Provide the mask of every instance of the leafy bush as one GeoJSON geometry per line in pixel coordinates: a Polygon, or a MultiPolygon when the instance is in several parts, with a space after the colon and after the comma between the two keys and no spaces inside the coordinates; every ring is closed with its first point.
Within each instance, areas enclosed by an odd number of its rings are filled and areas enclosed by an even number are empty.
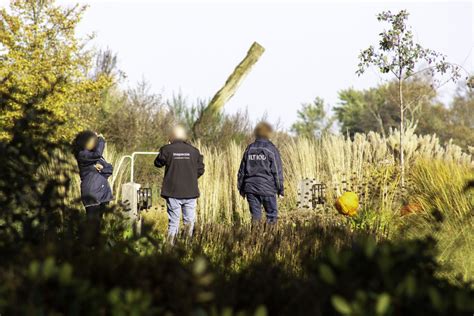
{"type": "MultiPolygon", "coordinates": [[[[360,315],[435,315],[458,314],[474,310],[474,291],[471,283],[461,281],[451,283],[442,277],[444,271],[436,259],[436,242],[432,239],[387,241],[374,230],[355,229],[348,222],[314,217],[305,221],[283,221],[277,226],[264,226],[208,224],[199,228],[192,240],[170,247],[160,235],[148,230],[139,238],[132,235],[128,223],[121,218],[121,207],[110,207],[99,240],[90,240],[90,228],[85,225],[82,208],[68,196],[71,192],[73,164],[58,153],[68,151],[67,145],[50,142],[55,130],[53,125],[48,129],[41,128],[48,111],[34,106],[43,101],[56,85],[52,84],[18,104],[23,115],[15,119],[7,131],[11,139],[0,143],[0,262],[0,313],[7,315],[232,315],[239,312],[243,315],[360,315]],[[44,170],[54,171],[54,176],[44,170]]],[[[0,98],[0,110],[7,108],[12,96],[5,92],[0,98]]],[[[358,145],[368,144],[358,139],[358,145]]]]}
{"type": "MultiPolygon", "coordinates": [[[[239,143],[231,143],[224,153],[227,157],[224,163],[210,163],[203,184],[204,197],[201,202],[200,226],[191,240],[182,239],[174,248],[170,246],[159,232],[147,228],[142,237],[135,237],[118,206],[109,207],[99,239],[91,239],[90,228],[85,223],[82,207],[77,199],[75,164],[69,157],[67,144],[56,142],[66,120],[57,118],[57,107],[44,106],[54,103],[62,108],[63,100],[72,102],[83,93],[62,94],[72,83],[71,78],[83,78],[82,74],[68,74],[60,70],[56,75],[34,81],[28,75],[12,81],[12,74],[1,72],[0,113],[9,115],[8,124],[2,126],[0,140],[0,314],[5,315],[298,315],[446,315],[471,314],[474,309],[474,286],[465,279],[442,278],[447,274],[446,266],[441,266],[436,258],[446,258],[448,236],[440,239],[442,255],[438,255],[436,238],[387,240],[377,224],[365,225],[374,212],[392,209],[395,194],[392,188],[397,176],[391,172],[397,136],[395,132],[384,139],[375,134],[358,135],[352,140],[330,135],[322,140],[288,140],[282,151],[292,153],[285,162],[288,182],[292,188],[302,177],[319,177],[335,186],[333,196],[344,189],[343,184],[367,192],[366,215],[352,222],[326,216],[293,221],[290,215],[277,226],[245,225],[244,200],[238,197],[233,179],[243,150],[239,143]],[[366,181],[369,176],[374,178],[374,189],[366,181]]],[[[413,171],[412,193],[425,208],[435,205],[446,218],[452,217],[466,229],[464,218],[472,218],[469,200],[463,200],[460,176],[442,165],[416,167],[413,171]]],[[[120,138],[124,145],[150,140],[149,134],[142,133],[142,126],[165,127],[168,112],[161,108],[161,101],[141,88],[128,101],[157,114],[154,118],[134,110],[110,118],[119,125],[130,118],[136,124],[131,135],[120,138]]],[[[452,144],[440,149],[436,137],[406,135],[407,160],[413,162],[422,157],[439,157],[460,164],[472,160],[452,144]]],[[[237,131],[241,142],[248,133],[246,116],[221,118],[217,129],[237,131]]],[[[13,7],[22,12],[26,5],[42,5],[51,9],[42,13],[63,17],[65,11],[41,2],[20,2],[13,7]]],[[[26,50],[23,56],[12,55],[29,71],[41,63],[31,63],[26,50]]],[[[458,226],[441,224],[440,235],[449,236],[458,226]]],[[[222,158],[223,154],[208,146],[202,151],[212,158],[222,158]]],[[[90,88],[93,95],[109,83],[98,80],[90,88]]],[[[418,218],[421,224],[431,228],[432,217],[424,214],[418,218]]],[[[295,204],[296,192],[289,189],[286,208],[295,204]]],[[[20,20],[1,11],[4,24],[20,20]]],[[[72,31],[82,11],[73,11],[71,18],[72,31]]],[[[59,66],[69,64],[71,51],[67,49],[59,66]]],[[[74,64],[87,64],[88,58],[83,57],[74,64]]],[[[461,249],[468,249],[471,244],[468,239],[461,249]]],[[[439,231],[427,229],[428,235],[439,231]]],[[[71,38],[74,47],[79,43],[71,38]]]]}
{"type": "Polygon", "coordinates": [[[458,314],[473,310],[474,291],[468,283],[454,285],[436,275],[442,270],[436,260],[436,244],[434,239],[394,241],[377,241],[363,233],[350,234],[343,228],[331,228],[318,224],[294,225],[289,223],[277,228],[251,227],[222,228],[209,226],[191,241],[172,248],[161,242],[156,242],[151,236],[119,242],[114,245],[100,244],[91,249],[79,244],[70,244],[71,250],[67,252],[60,241],[37,246],[34,250],[28,245],[14,253],[7,254],[1,248],[2,258],[8,254],[8,260],[0,264],[0,278],[4,281],[0,287],[0,311],[7,314],[128,315],[192,315],[224,315],[224,312],[240,311],[249,316],[264,306],[269,315],[417,315],[427,313],[434,315],[458,314]],[[140,244],[148,248],[148,253],[140,255],[133,250],[140,244]]]}

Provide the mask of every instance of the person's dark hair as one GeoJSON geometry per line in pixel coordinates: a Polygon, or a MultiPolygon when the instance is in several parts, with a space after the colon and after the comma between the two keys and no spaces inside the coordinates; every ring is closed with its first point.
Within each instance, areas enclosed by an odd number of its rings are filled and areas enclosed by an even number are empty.
{"type": "Polygon", "coordinates": [[[84,130],[86,131],[79,132],[76,136],[72,144],[73,153],[76,158],[80,151],[84,150],[86,144],[89,140],[90,139],[94,137],[97,137],[95,133],[94,132],[89,130],[84,130]]]}
{"type": "Polygon", "coordinates": [[[268,123],[264,121],[262,121],[256,125],[254,132],[255,137],[258,138],[262,138],[269,139],[273,131],[273,130],[272,126],[268,123]]]}

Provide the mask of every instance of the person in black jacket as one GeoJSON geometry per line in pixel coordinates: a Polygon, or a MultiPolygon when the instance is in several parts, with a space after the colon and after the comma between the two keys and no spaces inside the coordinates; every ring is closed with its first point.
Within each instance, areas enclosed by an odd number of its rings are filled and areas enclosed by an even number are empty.
{"type": "Polygon", "coordinates": [[[168,229],[168,236],[172,242],[179,229],[181,213],[183,214],[183,222],[187,226],[189,235],[192,235],[195,220],[196,206],[197,199],[200,194],[198,186],[198,178],[204,174],[204,167],[203,158],[198,149],[194,147],[186,141],[187,137],[186,131],[183,127],[178,125],[173,129],[169,144],[162,147],[159,151],[154,163],[157,168],[165,167],[165,172],[161,192],[161,196],[166,199],[169,222],[168,229]]]}
{"type": "Polygon", "coordinates": [[[83,131],[77,135],[73,143],[73,151],[78,164],[81,181],[81,199],[86,209],[87,218],[92,230],[98,233],[100,229],[101,219],[107,203],[113,199],[112,191],[108,179],[112,174],[113,170],[113,166],[104,159],[103,154],[105,146],[105,140],[103,136],[91,131],[83,131]]]}
{"type": "Polygon", "coordinates": [[[260,221],[262,216],[262,205],[265,210],[268,223],[276,223],[278,215],[276,195],[283,197],[284,192],[282,162],[280,157],[280,153],[274,144],[269,140],[272,132],[272,126],[265,122],[260,122],[255,129],[255,134],[256,140],[247,147],[243,156],[238,173],[238,189],[241,195],[247,198],[253,222],[260,221]]]}

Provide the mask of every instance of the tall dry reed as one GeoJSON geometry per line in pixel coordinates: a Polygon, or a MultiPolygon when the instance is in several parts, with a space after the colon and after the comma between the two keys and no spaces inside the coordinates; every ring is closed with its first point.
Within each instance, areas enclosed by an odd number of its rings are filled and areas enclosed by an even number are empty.
{"type": "MultiPolygon", "coordinates": [[[[278,144],[284,165],[285,187],[285,198],[280,201],[283,212],[296,209],[298,183],[304,178],[313,178],[327,185],[328,208],[332,208],[335,198],[345,191],[350,190],[359,194],[363,208],[390,215],[397,212],[406,196],[406,192],[400,192],[398,183],[399,176],[396,147],[396,130],[384,138],[378,133],[359,134],[352,140],[342,136],[329,135],[319,139],[296,138],[286,142],[278,144]]],[[[222,222],[245,221],[249,220],[248,207],[237,191],[236,180],[241,158],[245,147],[231,142],[226,148],[218,148],[201,147],[206,163],[206,172],[200,181],[201,195],[199,206],[199,218],[201,222],[222,222]]],[[[418,136],[408,130],[405,136],[407,155],[408,173],[415,162],[421,159],[441,159],[465,166],[472,166],[472,157],[451,143],[441,147],[438,137],[432,135],[418,136]]]]}
{"type": "Polygon", "coordinates": [[[474,170],[471,166],[455,163],[449,160],[430,159],[417,161],[411,173],[412,185],[411,202],[418,207],[418,212],[410,216],[404,217],[404,227],[407,231],[403,236],[418,237],[423,234],[429,234],[438,238],[439,257],[440,262],[450,268],[448,276],[454,278],[453,271],[460,274],[464,280],[474,280],[474,195],[472,190],[466,190],[466,181],[474,179],[474,170]],[[432,215],[432,211],[437,211],[437,216],[432,215]]]}
{"type": "MultiPolygon", "coordinates": [[[[355,191],[360,197],[362,208],[371,210],[375,212],[392,214],[399,209],[403,194],[398,187],[397,140],[397,131],[393,131],[385,138],[376,133],[358,134],[352,139],[342,136],[330,135],[317,139],[294,138],[278,144],[284,165],[285,187],[285,198],[279,201],[282,213],[296,209],[298,183],[304,178],[313,178],[327,185],[327,209],[331,210],[336,197],[346,190],[355,191]]],[[[198,219],[199,223],[216,222],[231,223],[236,221],[247,222],[250,218],[247,204],[237,190],[237,173],[245,147],[232,142],[223,148],[206,147],[196,143],[204,156],[206,172],[199,181],[201,196],[198,203],[198,219]]],[[[464,166],[472,166],[472,156],[464,152],[457,146],[449,143],[445,146],[440,145],[439,139],[435,135],[417,136],[409,128],[404,138],[406,143],[407,175],[416,162],[422,159],[440,159],[464,166]]],[[[129,166],[126,162],[121,169],[115,168],[113,189],[117,200],[119,199],[121,185],[128,180],[129,166]]],[[[109,145],[104,155],[108,161],[112,162],[116,167],[121,155],[109,145]]],[[[156,183],[157,187],[161,184],[161,180],[157,176],[156,183]]],[[[138,170],[142,166],[138,164],[134,167],[138,170]]]]}

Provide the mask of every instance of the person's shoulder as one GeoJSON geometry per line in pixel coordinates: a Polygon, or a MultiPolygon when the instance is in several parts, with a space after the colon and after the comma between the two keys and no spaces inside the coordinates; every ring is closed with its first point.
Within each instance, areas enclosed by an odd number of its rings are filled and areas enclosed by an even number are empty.
{"type": "Polygon", "coordinates": [[[272,141],[268,139],[265,143],[266,146],[269,147],[273,148],[277,148],[277,147],[272,141]]]}
{"type": "Polygon", "coordinates": [[[190,143],[188,142],[183,142],[184,146],[185,146],[198,153],[200,153],[199,149],[190,143]]]}
{"type": "Polygon", "coordinates": [[[267,142],[266,143],[266,148],[272,152],[277,155],[279,155],[279,151],[277,147],[273,142],[269,141],[267,142]]]}
{"type": "Polygon", "coordinates": [[[274,148],[272,149],[278,150],[278,148],[272,141],[268,141],[269,147],[274,148]]]}
{"type": "Polygon", "coordinates": [[[254,141],[249,144],[248,145],[246,149],[247,149],[247,150],[252,148],[254,147],[258,147],[259,145],[258,146],[257,141],[254,141]]]}
{"type": "Polygon", "coordinates": [[[160,153],[164,153],[170,150],[171,149],[171,145],[173,144],[166,144],[162,146],[161,147],[159,150],[160,153]]]}
{"type": "Polygon", "coordinates": [[[81,158],[87,157],[87,156],[90,152],[91,151],[85,149],[80,151],[79,151],[76,156],[76,158],[80,159],[81,158]]]}
{"type": "Polygon", "coordinates": [[[162,146],[161,146],[159,150],[161,151],[167,149],[170,145],[171,144],[166,144],[162,146]]]}
{"type": "Polygon", "coordinates": [[[275,148],[276,150],[276,145],[273,144],[270,140],[260,141],[257,140],[253,142],[248,146],[250,147],[267,148],[275,148]]]}

